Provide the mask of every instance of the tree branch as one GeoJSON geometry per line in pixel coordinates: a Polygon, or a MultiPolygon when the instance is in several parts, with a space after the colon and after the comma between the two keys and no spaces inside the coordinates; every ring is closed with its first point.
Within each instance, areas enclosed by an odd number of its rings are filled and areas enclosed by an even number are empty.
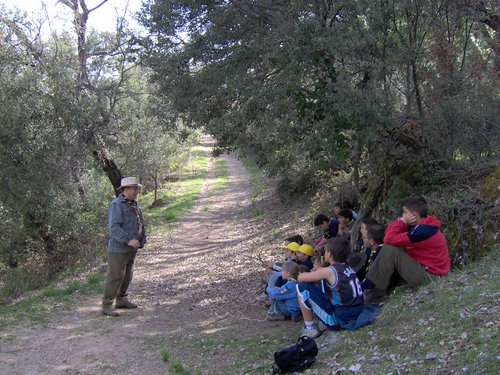
{"type": "Polygon", "coordinates": [[[100,4],[91,9],[87,11],[87,15],[88,14],[92,12],[100,7],[105,4],[108,0],[103,0],[100,4]]]}

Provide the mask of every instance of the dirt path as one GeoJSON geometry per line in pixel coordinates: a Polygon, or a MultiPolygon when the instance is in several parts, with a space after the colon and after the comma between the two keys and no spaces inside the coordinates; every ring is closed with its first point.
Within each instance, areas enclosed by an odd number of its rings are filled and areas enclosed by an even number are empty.
{"type": "Polygon", "coordinates": [[[255,261],[248,256],[255,245],[255,234],[262,229],[262,219],[253,217],[248,176],[242,164],[231,156],[225,156],[229,182],[224,189],[216,189],[214,171],[211,163],[202,195],[191,212],[180,221],[178,229],[172,234],[155,233],[150,236],[148,245],[138,256],[133,280],[129,291],[132,299],[141,306],[135,311],[124,311],[120,318],[111,318],[100,315],[100,294],[77,301],[72,309],[52,316],[49,323],[44,325],[8,327],[1,332],[0,349],[0,374],[161,374],[170,373],[231,374],[248,372],[269,362],[273,351],[273,337],[288,337],[300,327],[296,324],[262,322],[266,311],[255,302],[255,294],[259,287],[261,272],[255,261]],[[166,363],[162,359],[162,354],[171,358],[166,363]],[[261,363],[255,363],[255,357],[260,358],[261,363]]]}

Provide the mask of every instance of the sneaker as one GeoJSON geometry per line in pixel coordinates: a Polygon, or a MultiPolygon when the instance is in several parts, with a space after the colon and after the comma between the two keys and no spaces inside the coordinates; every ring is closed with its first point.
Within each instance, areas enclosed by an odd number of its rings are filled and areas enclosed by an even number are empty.
{"type": "Polygon", "coordinates": [[[298,322],[302,321],[302,315],[300,314],[294,316],[292,316],[291,319],[293,322],[298,322]]]}
{"type": "Polygon", "coordinates": [[[115,305],[115,308],[120,309],[134,309],[138,307],[138,305],[127,300],[123,300],[121,301],[117,301],[115,305]]]}
{"type": "Polygon", "coordinates": [[[304,327],[301,332],[301,336],[306,336],[310,338],[315,338],[321,335],[324,331],[320,330],[320,329],[316,323],[314,323],[311,329],[307,329],[304,325],[304,327]]]}
{"type": "Polygon", "coordinates": [[[269,321],[283,321],[287,318],[282,314],[278,313],[274,313],[272,314],[268,314],[266,320],[269,321]]]}
{"type": "Polygon", "coordinates": [[[118,312],[111,308],[107,308],[109,309],[103,309],[102,312],[103,315],[114,317],[118,317],[121,315],[118,312]]]}
{"type": "Polygon", "coordinates": [[[375,288],[369,288],[371,289],[366,289],[364,292],[364,303],[367,304],[375,304],[380,305],[384,303],[387,299],[387,295],[386,291],[381,289],[375,288]]]}

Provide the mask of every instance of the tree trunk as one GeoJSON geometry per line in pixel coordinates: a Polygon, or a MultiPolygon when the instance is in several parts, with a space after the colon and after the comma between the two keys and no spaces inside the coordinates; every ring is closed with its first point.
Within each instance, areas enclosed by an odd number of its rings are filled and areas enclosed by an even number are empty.
{"type": "Polygon", "coordinates": [[[121,184],[122,175],[120,170],[106,149],[100,150],[94,150],[93,153],[96,160],[102,168],[105,173],[113,186],[116,197],[120,193],[118,189],[121,184]]]}
{"type": "Polygon", "coordinates": [[[424,114],[422,100],[419,85],[416,63],[413,59],[411,63],[412,77],[416,102],[420,120],[421,119],[424,118],[424,114]]]}
{"type": "MultiPolygon", "coordinates": [[[[106,2],[106,0],[102,1],[98,6],[90,10],[88,8],[85,0],[70,2],[66,0],[62,2],[73,10],[74,18],[75,31],[77,35],[77,45],[79,69],[77,79],[76,92],[77,102],[80,102],[82,97],[86,95],[86,87],[91,87],[88,77],[88,69],[87,64],[88,56],[87,51],[86,36],[87,24],[89,13],[98,8],[106,2]]],[[[83,135],[82,139],[91,149],[96,160],[108,177],[115,190],[115,195],[119,194],[118,188],[120,187],[122,175],[121,172],[103,143],[99,138],[95,130],[107,124],[103,123],[93,127],[94,124],[82,124],[84,129],[80,129],[83,135]]],[[[103,122],[109,122],[109,116],[104,116],[103,122]]]]}

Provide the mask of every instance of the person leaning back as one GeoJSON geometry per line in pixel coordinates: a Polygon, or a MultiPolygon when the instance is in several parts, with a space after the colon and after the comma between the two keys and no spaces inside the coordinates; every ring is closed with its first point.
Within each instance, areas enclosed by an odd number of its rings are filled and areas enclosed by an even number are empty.
{"type": "Polygon", "coordinates": [[[108,226],[109,232],[107,244],[108,260],[104,294],[102,302],[102,314],[114,317],[121,315],[113,307],[113,301],[116,309],[137,308],[136,304],[129,301],[127,297],[127,290],[132,279],[134,262],[138,248],[143,248],[146,242],[146,234],[143,215],[136,201],[137,196],[141,186],[135,177],[126,177],[121,180],[120,195],[111,202],[108,213],[108,226]]]}

